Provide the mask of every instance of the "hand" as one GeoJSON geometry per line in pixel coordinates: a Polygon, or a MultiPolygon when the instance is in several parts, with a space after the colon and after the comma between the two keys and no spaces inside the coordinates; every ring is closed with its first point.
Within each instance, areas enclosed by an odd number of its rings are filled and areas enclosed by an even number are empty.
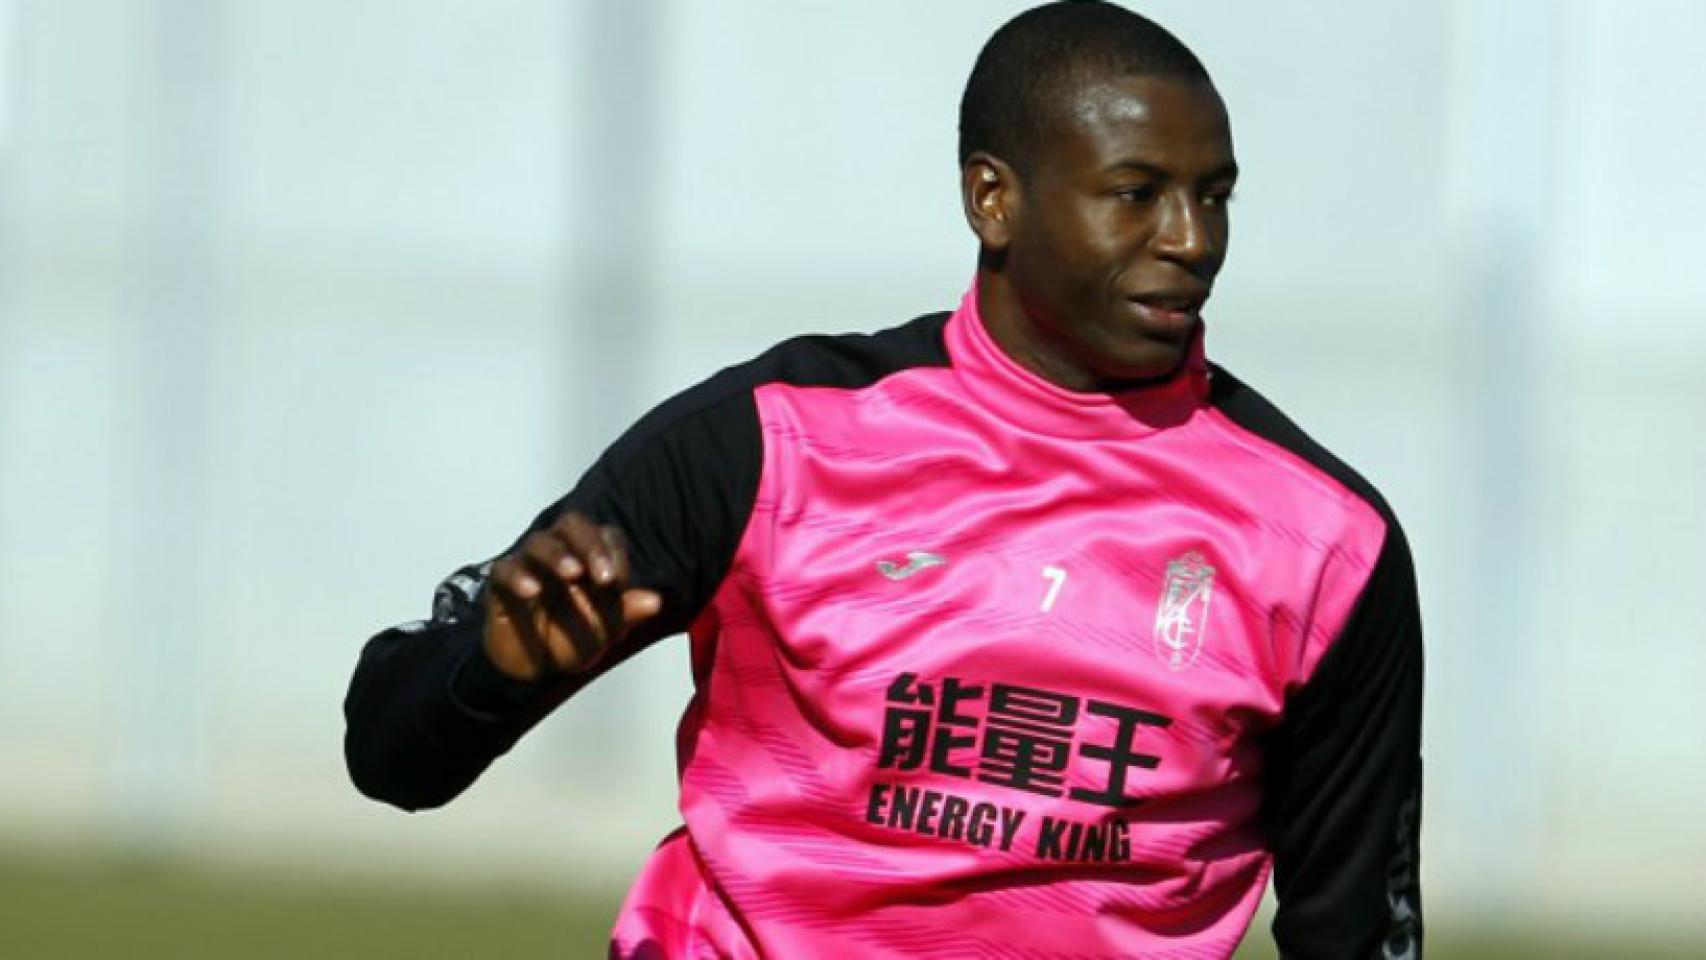
{"type": "Polygon", "coordinates": [[[589,669],[634,626],[659,614],[662,598],[654,591],[629,588],[630,568],[624,533],[616,526],[599,526],[582,514],[569,511],[548,527],[530,534],[513,551],[494,562],[485,594],[486,622],[483,643],[487,656],[505,674],[525,682],[556,674],[578,674],[589,669]]]}

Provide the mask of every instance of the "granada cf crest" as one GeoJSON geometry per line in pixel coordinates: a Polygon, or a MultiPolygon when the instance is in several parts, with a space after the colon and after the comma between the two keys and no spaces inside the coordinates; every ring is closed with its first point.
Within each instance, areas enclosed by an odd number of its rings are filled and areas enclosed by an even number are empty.
{"type": "Polygon", "coordinates": [[[1157,656],[1172,670],[1182,670],[1194,664],[1200,652],[1207,627],[1215,568],[1207,564],[1202,555],[1195,551],[1190,551],[1168,562],[1154,626],[1154,643],[1157,656]]]}

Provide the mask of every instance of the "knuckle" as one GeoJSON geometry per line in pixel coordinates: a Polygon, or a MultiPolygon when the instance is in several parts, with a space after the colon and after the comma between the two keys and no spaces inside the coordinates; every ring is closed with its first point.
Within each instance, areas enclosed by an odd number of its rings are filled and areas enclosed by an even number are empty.
{"type": "Polygon", "coordinates": [[[608,556],[619,570],[626,570],[628,564],[629,556],[625,545],[618,543],[610,544],[607,550],[608,556]]]}

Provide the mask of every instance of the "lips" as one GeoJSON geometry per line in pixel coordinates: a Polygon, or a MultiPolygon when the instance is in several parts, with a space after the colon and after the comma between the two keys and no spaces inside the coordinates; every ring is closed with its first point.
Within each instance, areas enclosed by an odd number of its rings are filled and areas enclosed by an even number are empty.
{"type": "Polygon", "coordinates": [[[1201,309],[1207,298],[1207,293],[1176,291],[1165,291],[1142,294],[1128,298],[1146,324],[1156,331],[1178,335],[1188,332],[1199,321],[1201,309]]]}
{"type": "Polygon", "coordinates": [[[1135,295],[1129,298],[1136,302],[1159,309],[1183,312],[1199,312],[1208,295],[1206,291],[1158,291],[1135,295]]]}

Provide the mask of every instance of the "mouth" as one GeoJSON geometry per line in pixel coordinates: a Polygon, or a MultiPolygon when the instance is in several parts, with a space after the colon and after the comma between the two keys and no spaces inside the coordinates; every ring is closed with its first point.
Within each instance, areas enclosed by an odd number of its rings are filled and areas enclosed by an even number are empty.
{"type": "Polygon", "coordinates": [[[1139,317],[1155,332],[1179,336],[1191,331],[1199,320],[1201,310],[1207,298],[1207,292],[1160,291],[1129,297],[1127,301],[1134,306],[1139,317]]]}

